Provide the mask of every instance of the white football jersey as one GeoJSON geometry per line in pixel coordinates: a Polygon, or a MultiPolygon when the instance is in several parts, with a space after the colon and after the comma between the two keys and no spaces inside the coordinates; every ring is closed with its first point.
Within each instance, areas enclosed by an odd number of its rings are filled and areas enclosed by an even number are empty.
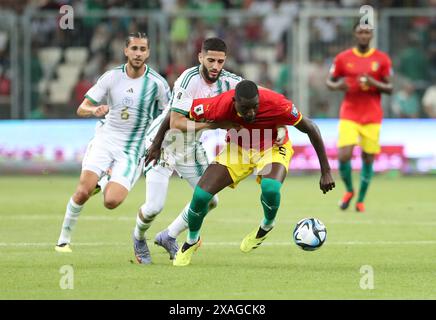
{"type": "MultiPolygon", "coordinates": [[[[170,110],[187,115],[189,109],[192,103],[192,99],[212,97],[235,88],[236,86],[243,78],[227,71],[223,69],[220,74],[219,78],[213,83],[207,83],[200,72],[201,64],[184,71],[179,77],[174,84],[173,93],[170,104],[170,110]]],[[[197,131],[195,135],[189,135],[184,132],[183,137],[176,138],[173,134],[170,138],[168,133],[164,143],[167,152],[171,152],[179,155],[189,153],[194,153],[195,145],[200,140],[201,134],[197,131]],[[180,142],[184,142],[183,148],[180,143],[180,142]]]]}
{"type": "Polygon", "coordinates": [[[109,112],[105,117],[104,124],[96,131],[96,135],[110,136],[111,141],[124,148],[124,152],[132,154],[139,155],[144,152],[144,140],[146,131],[152,121],[160,115],[169,102],[172,93],[166,80],[150,67],[146,65],[146,70],[141,77],[134,79],[130,78],[126,72],[126,65],[122,65],[114,69],[108,71],[99,78],[97,82],[84,96],[98,106],[105,97],[109,108],[109,112]]]}
{"type": "Polygon", "coordinates": [[[185,112],[191,108],[192,99],[213,97],[235,88],[237,84],[243,79],[240,77],[223,69],[217,81],[211,84],[206,82],[200,73],[200,69],[201,65],[185,70],[182,74],[176,81],[173,90],[173,97],[170,104],[171,111],[179,112],[183,114],[188,114],[185,112]],[[189,107],[184,105],[189,102],[189,107]]]}

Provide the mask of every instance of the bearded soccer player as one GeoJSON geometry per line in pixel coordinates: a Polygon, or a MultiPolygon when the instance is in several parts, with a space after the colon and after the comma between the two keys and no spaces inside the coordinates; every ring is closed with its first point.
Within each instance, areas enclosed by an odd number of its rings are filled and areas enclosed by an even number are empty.
{"type": "MultiPolygon", "coordinates": [[[[287,174],[293,151],[292,146],[285,130],[285,142],[280,146],[273,144],[277,140],[278,126],[292,125],[309,136],[310,140],[316,151],[319,159],[321,170],[320,189],[325,193],[334,188],[334,183],[320,133],[318,128],[311,120],[304,118],[292,102],[282,95],[267,89],[259,89],[253,81],[243,80],[237,84],[236,88],[213,98],[194,99],[186,99],[184,103],[179,104],[180,109],[172,112],[179,112],[197,122],[208,122],[228,124],[233,123],[238,129],[232,129],[228,131],[226,147],[208,167],[195,188],[188,212],[188,224],[189,230],[187,240],[178,251],[172,264],[176,266],[184,266],[189,265],[193,254],[200,244],[200,229],[204,218],[208,211],[208,204],[217,192],[228,186],[235,187],[239,182],[255,172],[261,187],[261,202],[264,213],[264,217],[259,227],[245,237],[240,246],[241,251],[248,252],[258,247],[265,239],[269,231],[273,228],[275,219],[280,203],[280,188],[287,174]]],[[[171,116],[171,127],[184,131],[188,130],[191,121],[186,118],[171,116]]]]}
{"type": "MultiPolygon", "coordinates": [[[[163,209],[165,202],[170,178],[175,171],[189,183],[192,188],[196,186],[201,176],[209,164],[203,145],[199,140],[201,131],[198,127],[196,136],[189,136],[186,132],[178,134],[173,133],[164,143],[165,134],[170,127],[170,113],[168,107],[151,125],[146,135],[146,143],[149,147],[146,162],[146,201],[139,210],[133,235],[134,251],[137,261],[142,264],[150,264],[152,260],[146,240],[146,232],[156,217],[163,209]],[[159,164],[152,166],[147,164],[159,160],[159,164]],[[181,143],[168,143],[173,138],[181,143]],[[161,154],[162,143],[165,151],[161,154]]],[[[198,55],[199,65],[185,70],[175,82],[173,90],[173,97],[170,102],[170,110],[178,110],[179,101],[183,102],[189,98],[202,98],[215,96],[228,90],[233,89],[242,78],[223,69],[227,56],[227,47],[224,41],[218,38],[208,38],[203,42],[201,51],[198,55]]],[[[188,227],[187,216],[188,204],[175,220],[164,230],[156,235],[155,243],[165,248],[170,255],[172,260],[179,248],[175,238],[188,227]]],[[[210,210],[216,207],[218,202],[217,196],[211,200],[209,207],[210,210]]],[[[212,129],[211,125],[206,123],[196,123],[204,129],[212,129]]],[[[178,113],[174,116],[184,116],[178,113]]]]}
{"type": "Polygon", "coordinates": [[[365,212],[364,200],[373,174],[373,166],[374,156],[380,152],[379,136],[383,114],[381,103],[381,93],[391,94],[393,88],[391,82],[391,61],[388,55],[374,48],[370,48],[370,42],[373,37],[373,31],[368,24],[358,24],[354,26],[354,35],[357,43],[356,47],[343,51],[337,55],[331,68],[329,77],[326,82],[328,89],[345,91],[345,96],[341,105],[340,110],[338,149],[339,171],[347,191],[340,202],[340,207],[343,211],[348,208],[355,193],[352,181],[352,174],[351,159],[354,146],[359,145],[362,150],[362,166],[360,178],[360,187],[355,209],[359,212],[365,212]]]}

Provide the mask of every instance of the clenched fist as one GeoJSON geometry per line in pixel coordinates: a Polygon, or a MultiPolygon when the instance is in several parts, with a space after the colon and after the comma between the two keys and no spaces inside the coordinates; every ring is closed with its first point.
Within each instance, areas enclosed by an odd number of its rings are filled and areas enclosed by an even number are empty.
{"type": "Polygon", "coordinates": [[[106,115],[109,111],[109,106],[107,105],[101,105],[97,107],[93,110],[93,115],[96,117],[101,117],[106,115]]]}

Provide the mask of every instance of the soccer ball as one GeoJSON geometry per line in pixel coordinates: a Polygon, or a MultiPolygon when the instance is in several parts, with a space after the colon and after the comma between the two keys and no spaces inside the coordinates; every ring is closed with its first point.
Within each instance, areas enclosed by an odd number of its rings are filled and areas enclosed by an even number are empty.
{"type": "Polygon", "coordinates": [[[297,223],[293,232],[293,238],[295,243],[302,249],[306,251],[313,251],[319,249],[325,241],[327,232],[325,225],[319,220],[315,218],[304,218],[297,223]]]}

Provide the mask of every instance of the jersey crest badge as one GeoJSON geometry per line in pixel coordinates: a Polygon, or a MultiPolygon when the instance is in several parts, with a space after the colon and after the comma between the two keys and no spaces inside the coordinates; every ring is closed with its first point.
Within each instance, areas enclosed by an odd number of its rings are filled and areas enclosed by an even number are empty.
{"type": "Polygon", "coordinates": [[[371,70],[374,72],[378,70],[379,68],[379,63],[377,61],[373,61],[371,64],[371,70]]]}
{"type": "Polygon", "coordinates": [[[126,107],[132,107],[134,102],[132,98],[127,96],[122,99],[122,104],[126,107]]]}

